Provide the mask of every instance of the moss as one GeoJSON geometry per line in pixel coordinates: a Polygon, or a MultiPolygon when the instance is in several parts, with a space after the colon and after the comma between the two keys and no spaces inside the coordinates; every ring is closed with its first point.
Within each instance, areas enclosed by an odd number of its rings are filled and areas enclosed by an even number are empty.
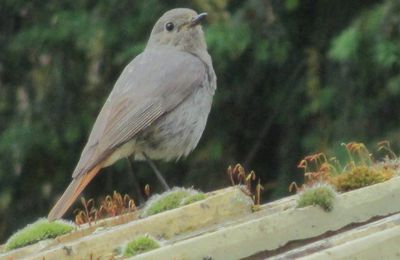
{"type": "Polygon", "coordinates": [[[139,236],[134,240],[128,243],[124,249],[122,254],[126,257],[129,257],[137,255],[160,247],[160,244],[154,239],[148,236],[139,236]]]}
{"type": "Polygon", "coordinates": [[[22,247],[28,245],[33,244],[39,241],[51,238],[54,238],[58,236],[69,232],[74,229],[74,225],[64,221],[58,221],[50,222],[46,219],[42,218],[31,224],[27,225],[27,226],[10,237],[6,243],[5,248],[6,251],[22,247]]]}
{"type": "Polygon", "coordinates": [[[365,166],[356,166],[350,170],[343,173],[332,178],[331,183],[335,186],[338,191],[347,191],[356,189],[382,182],[388,180],[394,176],[394,171],[391,169],[380,168],[376,168],[365,166]]]}
{"type": "Polygon", "coordinates": [[[168,210],[173,209],[178,207],[183,199],[188,196],[189,196],[188,192],[179,190],[176,190],[161,196],[156,200],[152,201],[152,202],[146,210],[146,214],[147,216],[152,215],[168,210]]]}
{"type": "Polygon", "coordinates": [[[384,169],[393,171],[394,175],[399,176],[400,174],[400,158],[397,157],[393,159],[386,157],[383,161],[377,164],[377,167],[383,168],[384,169]]]}
{"type": "Polygon", "coordinates": [[[299,208],[313,205],[317,205],[319,206],[326,211],[331,211],[333,208],[333,204],[336,193],[332,187],[330,185],[326,184],[319,184],[312,187],[305,188],[299,195],[299,197],[297,201],[297,207],[299,208]]]}
{"type": "Polygon", "coordinates": [[[179,188],[175,188],[171,190],[163,193],[163,194],[154,196],[147,202],[142,214],[142,216],[148,216],[152,215],[168,210],[176,208],[182,205],[186,205],[194,202],[204,198],[205,196],[204,194],[192,189],[179,188]]]}
{"type": "Polygon", "coordinates": [[[203,193],[199,193],[195,194],[185,198],[181,201],[181,205],[186,205],[202,200],[206,198],[206,195],[203,193]]]}

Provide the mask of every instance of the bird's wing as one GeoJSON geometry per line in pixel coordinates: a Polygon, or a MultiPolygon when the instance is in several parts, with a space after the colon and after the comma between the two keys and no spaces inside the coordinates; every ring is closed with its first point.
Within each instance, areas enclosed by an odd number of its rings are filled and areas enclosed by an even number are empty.
{"type": "Polygon", "coordinates": [[[150,125],[162,115],[172,110],[193,92],[195,88],[200,87],[207,74],[205,65],[200,59],[190,54],[168,49],[147,50],[137,57],[124,69],[97,118],[73,175],[74,178],[89,171],[106,158],[117,148],[133,138],[136,134],[150,125]]]}

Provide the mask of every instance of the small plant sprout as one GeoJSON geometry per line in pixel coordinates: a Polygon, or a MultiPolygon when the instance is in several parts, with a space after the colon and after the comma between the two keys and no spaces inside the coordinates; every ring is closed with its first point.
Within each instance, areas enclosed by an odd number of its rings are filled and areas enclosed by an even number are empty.
{"type": "Polygon", "coordinates": [[[264,188],[261,184],[259,178],[257,184],[255,184],[256,179],[256,175],[254,171],[247,172],[241,164],[236,164],[234,167],[230,165],[227,169],[227,174],[232,185],[233,186],[239,185],[243,185],[242,190],[253,199],[254,204],[254,208],[257,209],[260,204],[261,200],[261,194],[264,188]],[[252,190],[255,186],[255,191],[252,190]]]}
{"type": "Polygon", "coordinates": [[[259,179],[255,189],[255,192],[253,196],[252,194],[252,197],[254,205],[252,206],[252,210],[255,211],[256,211],[260,210],[261,200],[261,194],[264,189],[264,188],[261,184],[259,179]]]}
{"type": "Polygon", "coordinates": [[[130,196],[126,194],[123,197],[119,192],[114,191],[113,195],[108,195],[100,202],[100,206],[98,209],[96,206],[93,199],[86,200],[85,198],[81,197],[81,202],[83,206],[83,209],[75,209],[75,224],[80,225],[87,223],[91,226],[92,221],[97,221],[97,220],[109,217],[113,217],[128,213],[136,210],[136,205],[134,201],[130,196]]]}
{"type": "Polygon", "coordinates": [[[328,181],[332,173],[336,173],[338,171],[334,165],[328,160],[327,156],[323,153],[315,153],[317,154],[310,155],[301,160],[297,167],[304,169],[305,183],[308,185],[312,185],[319,182],[324,181],[328,181]]]}
{"type": "Polygon", "coordinates": [[[175,187],[173,189],[160,194],[153,195],[147,202],[142,212],[142,216],[148,216],[152,215],[168,210],[172,209],[198,201],[203,199],[206,197],[205,194],[194,189],[179,188],[175,187]]]}
{"type": "Polygon", "coordinates": [[[327,156],[323,153],[314,153],[316,154],[309,155],[302,159],[296,167],[304,170],[305,185],[298,186],[297,182],[292,182],[289,186],[289,192],[295,192],[297,193],[304,189],[307,186],[312,186],[318,183],[323,182],[327,182],[330,180],[332,173],[337,174],[338,170],[333,163],[337,164],[337,162],[333,160],[329,160],[327,156]]]}
{"type": "Polygon", "coordinates": [[[50,222],[46,219],[42,218],[35,222],[26,226],[26,227],[12,235],[8,240],[5,245],[5,250],[7,251],[18,248],[28,245],[33,244],[39,241],[52,238],[68,233],[74,229],[74,225],[72,223],[60,220],[50,222]]]}
{"type": "Polygon", "coordinates": [[[389,141],[386,140],[378,142],[377,147],[378,145],[378,151],[385,151],[387,153],[387,157],[394,160],[398,158],[397,154],[392,150],[391,146],[389,141]]]}
{"type": "Polygon", "coordinates": [[[371,166],[373,162],[371,156],[372,158],[372,156],[366,147],[363,143],[353,142],[349,142],[351,143],[343,143],[341,144],[345,147],[350,160],[349,164],[350,166],[354,166],[358,164],[371,166]]]}
{"type": "Polygon", "coordinates": [[[81,225],[85,223],[88,223],[90,227],[92,222],[93,221],[97,220],[97,210],[94,206],[94,200],[92,199],[87,200],[83,197],[81,197],[81,203],[83,207],[83,211],[82,209],[78,209],[74,210],[75,216],[75,222],[77,225],[81,225]]]}
{"type": "Polygon", "coordinates": [[[307,186],[298,194],[297,207],[300,208],[308,206],[314,205],[320,206],[323,210],[327,211],[331,211],[333,208],[334,201],[336,194],[334,188],[330,185],[326,183],[318,183],[311,186],[307,186]]]}
{"type": "Polygon", "coordinates": [[[149,184],[146,184],[144,189],[144,193],[147,198],[149,198],[151,194],[151,190],[149,184]]]}
{"type": "Polygon", "coordinates": [[[264,187],[261,185],[260,180],[259,178],[258,183],[256,187],[256,191],[254,201],[255,199],[255,205],[260,205],[261,201],[261,194],[263,190],[264,192],[264,187]]]}
{"type": "Polygon", "coordinates": [[[295,192],[296,192],[296,193],[300,191],[300,189],[296,182],[292,182],[289,186],[288,190],[290,193],[295,192]]]}
{"type": "Polygon", "coordinates": [[[377,144],[378,149],[378,153],[382,151],[386,153],[382,161],[377,164],[377,166],[381,167],[384,169],[389,169],[393,170],[394,174],[398,176],[400,175],[400,159],[396,153],[393,150],[389,141],[385,140],[383,141],[382,141],[377,144]]]}
{"type": "Polygon", "coordinates": [[[290,192],[294,190],[298,192],[307,187],[312,186],[317,183],[324,182],[333,185],[337,191],[347,191],[363,187],[385,181],[393,177],[395,171],[400,164],[397,160],[397,156],[392,150],[389,142],[383,141],[378,144],[378,150],[387,152],[393,159],[389,160],[387,159],[380,163],[374,162],[372,156],[364,144],[356,142],[342,143],[346,150],[348,156],[348,160],[343,167],[335,157],[329,158],[324,153],[318,153],[307,156],[298,163],[298,168],[304,169],[305,183],[300,187],[295,183],[291,183],[289,187],[290,192]]]}
{"type": "Polygon", "coordinates": [[[136,206],[134,201],[130,196],[126,194],[122,197],[122,195],[114,190],[113,196],[108,195],[105,198],[101,203],[99,210],[99,217],[101,217],[105,215],[107,217],[112,217],[124,214],[130,212],[131,212],[136,210],[136,206]]]}
{"type": "Polygon", "coordinates": [[[148,235],[141,235],[136,238],[132,241],[126,244],[124,248],[123,249],[123,256],[126,257],[130,257],[143,253],[156,249],[160,247],[160,243],[156,240],[148,235]]]}
{"type": "Polygon", "coordinates": [[[247,187],[248,191],[251,191],[251,185],[254,180],[255,182],[256,176],[254,171],[246,172],[244,168],[241,164],[237,164],[233,167],[230,165],[227,169],[227,173],[233,186],[238,185],[244,185],[247,187]]]}

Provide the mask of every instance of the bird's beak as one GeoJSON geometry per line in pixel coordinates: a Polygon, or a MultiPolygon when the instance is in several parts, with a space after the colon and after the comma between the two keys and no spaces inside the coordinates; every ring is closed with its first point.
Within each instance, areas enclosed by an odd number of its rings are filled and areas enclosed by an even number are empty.
{"type": "Polygon", "coordinates": [[[199,24],[204,20],[207,15],[208,14],[204,12],[204,13],[199,14],[193,18],[190,22],[189,26],[192,27],[193,27],[199,24]]]}

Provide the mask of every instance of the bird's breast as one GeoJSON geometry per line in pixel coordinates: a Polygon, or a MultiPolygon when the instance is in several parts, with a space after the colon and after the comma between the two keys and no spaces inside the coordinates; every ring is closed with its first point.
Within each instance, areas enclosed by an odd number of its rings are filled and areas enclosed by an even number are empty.
{"type": "Polygon", "coordinates": [[[205,128],[208,116],[212,104],[213,90],[207,85],[209,81],[206,81],[205,86],[199,87],[179,105],[174,109],[168,113],[163,115],[148,128],[139,133],[136,138],[132,141],[132,149],[135,155],[135,159],[140,160],[144,159],[141,153],[144,152],[152,159],[170,161],[168,160],[178,159],[183,156],[187,156],[197,145],[205,128]]]}

